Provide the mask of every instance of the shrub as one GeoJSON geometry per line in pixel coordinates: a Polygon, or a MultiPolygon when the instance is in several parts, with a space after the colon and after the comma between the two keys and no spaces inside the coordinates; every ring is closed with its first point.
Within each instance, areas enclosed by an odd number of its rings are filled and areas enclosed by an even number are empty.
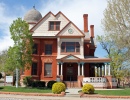
{"type": "Polygon", "coordinates": [[[47,83],[47,88],[52,88],[52,86],[55,82],[56,84],[56,81],[52,81],[54,80],[50,81],[47,83]]]}
{"type": "Polygon", "coordinates": [[[64,83],[60,82],[57,82],[53,84],[52,88],[52,92],[55,94],[59,94],[64,91],[65,91],[65,87],[66,88],[64,83]]]}
{"type": "Polygon", "coordinates": [[[0,80],[2,77],[2,73],[0,73],[0,80]]]}
{"type": "Polygon", "coordinates": [[[32,77],[31,76],[27,76],[23,78],[23,81],[24,85],[29,86],[33,85],[32,84],[32,77]]]}
{"type": "Polygon", "coordinates": [[[95,89],[94,89],[93,85],[89,84],[85,84],[82,88],[82,92],[84,93],[93,94],[95,89]]]}
{"type": "Polygon", "coordinates": [[[32,87],[45,87],[45,82],[43,81],[33,81],[32,83],[32,87]]]}

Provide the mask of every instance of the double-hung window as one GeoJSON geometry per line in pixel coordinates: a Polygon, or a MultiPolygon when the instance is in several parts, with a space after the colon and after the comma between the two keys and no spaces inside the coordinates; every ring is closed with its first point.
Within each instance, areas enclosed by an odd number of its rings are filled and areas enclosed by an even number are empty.
{"type": "Polygon", "coordinates": [[[50,21],[49,24],[49,30],[52,31],[59,31],[60,29],[60,21],[50,21]]]}
{"type": "Polygon", "coordinates": [[[31,75],[37,75],[37,63],[34,63],[33,61],[32,66],[31,75]]]}
{"type": "Polygon", "coordinates": [[[53,76],[52,75],[52,63],[45,63],[44,66],[44,76],[49,77],[53,76]]]}
{"type": "Polygon", "coordinates": [[[52,55],[52,44],[45,44],[45,55],[52,55]]]}
{"type": "Polygon", "coordinates": [[[37,51],[38,46],[39,45],[35,44],[33,46],[33,54],[37,54],[38,50],[37,51]]]}

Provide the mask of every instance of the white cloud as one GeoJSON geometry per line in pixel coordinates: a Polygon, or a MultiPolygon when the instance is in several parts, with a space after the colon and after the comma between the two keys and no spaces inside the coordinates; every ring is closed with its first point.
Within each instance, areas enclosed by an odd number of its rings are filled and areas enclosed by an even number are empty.
{"type": "Polygon", "coordinates": [[[99,35],[104,33],[102,32],[101,27],[101,20],[103,17],[103,12],[107,5],[107,1],[106,0],[102,0],[102,2],[99,2],[99,0],[55,0],[51,1],[51,0],[45,5],[43,1],[43,6],[41,7],[40,12],[41,12],[43,16],[48,12],[51,11],[55,14],[60,11],[62,11],[66,16],[67,17],[74,23],[82,30],[83,28],[83,14],[88,14],[88,21],[89,25],[95,25],[95,35],[99,35]]]}
{"type": "MultiPolygon", "coordinates": [[[[35,8],[40,11],[43,16],[49,12],[50,11],[55,14],[60,11],[62,11],[66,17],[67,17],[76,25],[82,30],[83,30],[83,14],[88,14],[88,21],[89,25],[95,25],[95,35],[99,35],[103,34],[103,32],[101,28],[101,20],[103,17],[103,12],[107,5],[107,0],[100,0],[102,1],[96,0],[48,0],[45,2],[44,0],[40,0],[42,6],[37,8],[41,8],[39,9],[35,8]]],[[[12,23],[14,19],[18,18],[20,16],[24,17],[24,13],[25,14],[27,10],[24,8],[28,8],[23,6],[22,5],[18,7],[17,6],[17,5],[12,7],[15,8],[16,8],[15,11],[10,12],[10,8],[3,3],[0,3],[0,10],[1,14],[0,15],[0,26],[3,26],[1,27],[0,28],[0,33],[4,34],[4,35],[1,39],[1,35],[0,38],[0,51],[5,49],[9,47],[11,45],[13,45],[13,43],[11,39],[10,38],[9,27],[11,23],[12,23]],[[14,12],[13,13],[13,14],[10,13],[14,12]]],[[[28,10],[30,10],[29,8],[28,10]]]]}
{"type": "MultiPolygon", "coordinates": [[[[11,40],[10,36],[9,27],[13,21],[14,20],[19,17],[20,16],[18,16],[14,14],[12,14],[16,12],[14,11],[13,10],[11,15],[10,13],[11,13],[7,5],[3,3],[0,3],[0,13],[1,11],[0,18],[0,27],[1,25],[0,30],[0,51],[7,49],[8,49],[8,47],[13,45],[13,40],[11,40]]],[[[24,11],[24,7],[20,6],[22,7],[19,7],[19,9],[21,12],[24,11]]]]}

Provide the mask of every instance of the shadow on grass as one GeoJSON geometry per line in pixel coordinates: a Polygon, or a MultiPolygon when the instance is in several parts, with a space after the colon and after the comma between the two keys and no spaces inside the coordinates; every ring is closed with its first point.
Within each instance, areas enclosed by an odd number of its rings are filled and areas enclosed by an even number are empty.
{"type": "Polygon", "coordinates": [[[4,87],[0,87],[0,90],[4,89],[4,87]]]}
{"type": "Polygon", "coordinates": [[[51,88],[43,87],[25,87],[24,88],[29,89],[33,89],[46,90],[51,90],[51,88]]]}

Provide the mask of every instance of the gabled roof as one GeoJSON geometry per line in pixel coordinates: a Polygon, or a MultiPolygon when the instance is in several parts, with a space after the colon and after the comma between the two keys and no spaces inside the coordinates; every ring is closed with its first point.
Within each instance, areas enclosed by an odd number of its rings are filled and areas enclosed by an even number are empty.
{"type": "Polygon", "coordinates": [[[60,10],[55,16],[51,11],[49,12],[40,20],[38,22],[35,26],[30,29],[31,32],[33,32],[33,29],[41,23],[39,22],[41,22],[50,14],[54,16],[55,17],[60,14],[62,14],[70,23],[70,21],[60,10]]]}
{"type": "Polygon", "coordinates": [[[83,32],[72,22],[70,21],[60,32],[59,30],[59,34],[58,32],[56,36],[60,36],[60,33],[65,29],[67,29],[65,28],[71,24],[83,35],[81,36],[85,36],[83,32]]]}
{"type": "Polygon", "coordinates": [[[62,58],[60,59],[62,60],[79,60],[81,59],[71,54],[70,54],[62,58]]]}

